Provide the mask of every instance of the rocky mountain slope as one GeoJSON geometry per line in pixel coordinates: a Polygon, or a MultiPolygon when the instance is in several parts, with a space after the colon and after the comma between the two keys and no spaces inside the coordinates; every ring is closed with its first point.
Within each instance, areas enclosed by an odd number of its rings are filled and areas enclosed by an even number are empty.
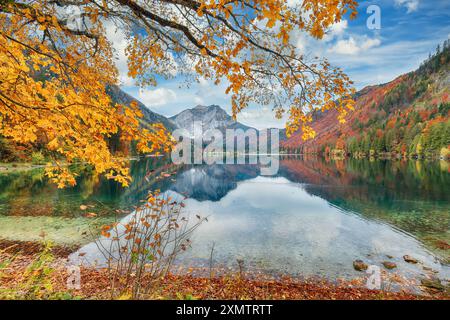
{"type": "Polygon", "coordinates": [[[172,117],[169,119],[179,128],[186,129],[189,133],[190,136],[194,136],[194,131],[201,129],[203,133],[210,129],[218,129],[224,133],[226,129],[243,129],[244,131],[252,127],[250,127],[236,121],[224,110],[220,106],[216,105],[205,106],[199,105],[191,109],[187,109],[172,117]],[[194,123],[200,127],[194,130],[194,123]]]}
{"type": "Polygon", "coordinates": [[[168,130],[173,131],[176,127],[174,123],[164,116],[159,114],[152,111],[148,108],[142,103],[130,95],[126,93],[117,86],[113,85],[114,86],[108,86],[107,91],[110,96],[114,102],[120,104],[129,105],[133,101],[137,102],[139,107],[143,114],[143,120],[150,124],[157,123],[162,123],[168,130]]]}

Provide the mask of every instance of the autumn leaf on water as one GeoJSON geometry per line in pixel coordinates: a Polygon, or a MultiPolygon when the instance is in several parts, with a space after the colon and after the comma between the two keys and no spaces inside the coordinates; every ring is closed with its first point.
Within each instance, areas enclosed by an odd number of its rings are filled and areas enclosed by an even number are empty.
{"type": "Polygon", "coordinates": [[[90,212],[86,214],[85,217],[90,218],[96,217],[97,215],[97,214],[93,212],[90,212]]]}

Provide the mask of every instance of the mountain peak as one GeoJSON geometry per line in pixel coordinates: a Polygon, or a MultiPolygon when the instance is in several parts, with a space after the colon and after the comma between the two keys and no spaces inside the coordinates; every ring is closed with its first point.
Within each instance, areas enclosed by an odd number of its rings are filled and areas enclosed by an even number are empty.
{"type": "Polygon", "coordinates": [[[208,105],[210,106],[202,105],[198,105],[191,109],[192,110],[203,110],[201,111],[208,110],[220,110],[224,112],[227,112],[218,105],[208,105]]]}
{"type": "Polygon", "coordinates": [[[218,129],[222,131],[229,128],[239,128],[247,130],[249,127],[237,122],[222,108],[218,105],[212,105],[207,106],[203,105],[198,105],[193,108],[185,110],[170,118],[176,125],[179,128],[187,129],[192,135],[194,131],[194,122],[198,123],[198,122],[202,123],[203,133],[210,129],[218,129]]]}

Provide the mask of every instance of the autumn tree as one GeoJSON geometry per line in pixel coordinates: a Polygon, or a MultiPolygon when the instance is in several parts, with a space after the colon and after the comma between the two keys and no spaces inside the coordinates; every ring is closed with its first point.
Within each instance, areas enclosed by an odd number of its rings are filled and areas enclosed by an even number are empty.
{"type": "MultiPolygon", "coordinates": [[[[113,104],[104,87],[117,82],[117,71],[114,66],[113,51],[105,35],[105,26],[115,25],[124,31],[129,41],[127,50],[129,74],[141,86],[156,85],[158,76],[169,78],[179,74],[194,82],[202,78],[225,83],[231,99],[233,117],[251,103],[271,106],[278,118],[288,114],[287,135],[302,129],[304,139],[315,136],[310,124],[315,110],[337,109],[341,122],[353,106],[351,81],[340,69],[332,66],[326,60],[301,54],[291,39],[293,30],[300,30],[320,40],[331,25],[340,21],[345,14],[356,15],[356,0],[254,0],[139,0],[42,0],[26,1],[0,0],[0,116],[1,122],[0,135],[21,143],[33,143],[39,138],[44,140],[48,149],[69,162],[79,160],[92,164],[97,172],[127,184],[129,177],[126,164],[109,151],[106,139],[121,130],[121,139],[127,141],[136,140],[139,152],[153,152],[170,147],[167,131],[160,125],[141,129],[139,121],[140,112],[135,105],[127,106],[113,104]],[[75,26],[69,23],[74,9],[78,12],[79,23],[75,26]]],[[[48,170],[48,175],[61,185],[76,183],[73,175],[66,167],[56,166],[48,170]]]]}

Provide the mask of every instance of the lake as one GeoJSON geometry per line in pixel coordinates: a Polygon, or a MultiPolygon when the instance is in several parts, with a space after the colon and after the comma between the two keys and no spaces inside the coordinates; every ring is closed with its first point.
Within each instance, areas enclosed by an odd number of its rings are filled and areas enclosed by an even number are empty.
{"type": "Polygon", "coordinates": [[[88,169],[80,168],[76,187],[60,190],[46,181],[42,169],[0,174],[0,238],[12,241],[39,241],[43,236],[59,245],[76,245],[79,249],[71,255],[70,260],[90,263],[101,259],[90,233],[93,225],[100,225],[112,222],[116,216],[124,220],[147,194],[149,190],[159,189],[176,197],[186,197],[186,212],[209,217],[193,235],[193,247],[181,257],[178,263],[187,267],[208,267],[211,248],[214,242],[214,265],[227,269],[237,269],[238,259],[243,261],[247,270],[275,275],[318,276],[334,280],[340,278],[350,279],[365,275],[353,269],[353,260],[360,259],[370,265],[380,266],[386,274],[396,275],[417,281],[421,278],[435,276],[443,280],[450,279],[449,256],[450,230],[450,182],[449,163],[444,161],[335,160],[312,157],[291,156],[280,159],[280,170],[276,176],[261,176],[257,165],[211,165],[174,166],[162,158],[144,158],[130,163],[133,182],[129,188],[122,188],[114,182],[93,175],[88,169]],[[395,262],[398,267],[390,272],[382,268],[383,261],[395,262]],[[405,254],[420,260],[419,264],[409,264],[402,259],[405,254]],[[87,218],[85,213],[96,213],[95,218],[87,218]],[[82,211],[80,205],[86,205],[89,209],[82,211]]]}

